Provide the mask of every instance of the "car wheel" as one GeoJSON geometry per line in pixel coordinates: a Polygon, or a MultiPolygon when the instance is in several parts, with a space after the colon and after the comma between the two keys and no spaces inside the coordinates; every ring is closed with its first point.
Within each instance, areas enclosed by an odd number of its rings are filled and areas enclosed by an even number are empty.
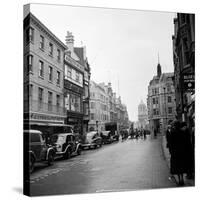
{"type": "Polygon", "coordinates": [[[68,149],[64,155],[64,159],[69,159],[71,156],[71,154],[69,150],[68,149]]]}
{"type": "Polygon", "coordinates": [[[52,152],[50,152],[48,156],[48,166],[52,165],[54,161],[54,156],[52,152]]]}
{"type": "Polygon", "coordinates": [[[32,155],[29,161],[29,171],[31,174],[34,170],[35,160],[33,156],[32,155]]]}
{"type": "Polygon", "coordinates": [[[77,155],[81,155],[81,148],[78,148],[77,153],[77,155]]]}

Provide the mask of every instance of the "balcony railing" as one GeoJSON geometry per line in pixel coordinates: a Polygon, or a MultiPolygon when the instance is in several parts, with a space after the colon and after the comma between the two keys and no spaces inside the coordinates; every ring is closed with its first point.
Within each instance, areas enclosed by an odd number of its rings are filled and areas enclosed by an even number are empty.
{"type": "Polygon", "coordinates": [[[34,100],[25,100],[24,103],[24,111],[26,112],[30,112],[30,111],[34,112],[38,112],[45,113],[49,114],[62,115],[62,116],[66,114],[66,110],[62,107],[58,105],[54,105],[38,101],[34,100]]]}

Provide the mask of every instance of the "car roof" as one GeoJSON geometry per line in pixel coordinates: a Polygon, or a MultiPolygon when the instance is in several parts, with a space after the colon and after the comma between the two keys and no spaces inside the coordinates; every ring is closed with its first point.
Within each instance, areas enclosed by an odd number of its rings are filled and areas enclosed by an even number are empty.
{"type": "Polygon", "coordinates": [[[42,134],[42,132],[38,130],[35,130],[32,129],[28,130],[24,130],[24,133],[33,133],[42,134]]]}
{"type": "Polygon", "coordinates": [[[53,134],[52,136],[57,135],[61,136],[74,135],[73,133],[55,133],[57,134],[53,134]]]}

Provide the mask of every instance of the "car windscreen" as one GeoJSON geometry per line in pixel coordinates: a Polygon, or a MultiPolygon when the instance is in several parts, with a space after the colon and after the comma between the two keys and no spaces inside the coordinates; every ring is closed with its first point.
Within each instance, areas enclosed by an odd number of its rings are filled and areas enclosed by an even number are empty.
{"type": "Polygon", "coordinates": [[[52,143],[59,143],[64,141],[65,137],[61,135],[53,135],[50,140],[52,143]]]}

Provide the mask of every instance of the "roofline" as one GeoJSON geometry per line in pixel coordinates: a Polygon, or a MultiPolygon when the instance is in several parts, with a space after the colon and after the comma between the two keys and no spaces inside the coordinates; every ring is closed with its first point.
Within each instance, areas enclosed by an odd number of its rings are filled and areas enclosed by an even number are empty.
{"type": "Polygon", "coordinates": [[[54,34],[44,25],[41,21],[30,12],[29,13],[24,19],[24,21],[28,19],[29,18],[33,20],[36,24],[38,27],[39,25],[41,29],[42,28],[45,32],[46,30],[46,33],[50,35],[51,39],[52,39],[60,45],[64,50],[69,48],[54,34]]]}

